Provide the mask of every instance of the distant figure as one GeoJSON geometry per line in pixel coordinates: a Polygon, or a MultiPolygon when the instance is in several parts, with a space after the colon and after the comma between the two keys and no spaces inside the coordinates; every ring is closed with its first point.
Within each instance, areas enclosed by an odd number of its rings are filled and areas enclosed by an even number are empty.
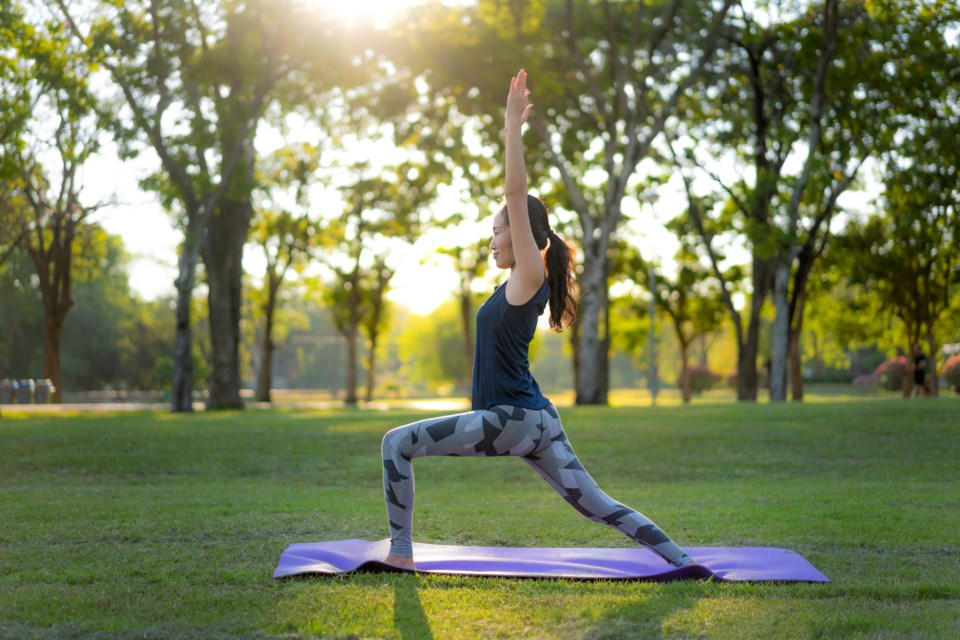
{"type": "Polygon", "coordinates": [[[914,371],[914,394],[920,396],[924,396],[928,395],[925,381],[927,362],[927,357],[918,344],[913,344],[914,371]]]}

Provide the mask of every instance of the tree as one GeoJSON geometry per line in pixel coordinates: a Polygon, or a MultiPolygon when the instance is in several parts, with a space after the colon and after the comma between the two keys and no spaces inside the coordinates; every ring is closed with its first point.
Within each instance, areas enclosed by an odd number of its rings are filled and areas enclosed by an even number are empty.
{"type": "Polygon", "coordinates": [[[131,294],[127,269],[129,258],[121,238],[106,231],[96,224],[89,224],[75,242],[72,289],[76,301],[63,327],[61,387],[65,390],[81,390],[102,389],[108,384],[117,389],[133,388],[128,378],[130,374],[136,375],[124,361],[133,338],[124,331],[132,319],[137,316],[141,302],[131,294]]]}
{"type": "Polygon", "coordinates": [[[8,169],[5,189],[5,211],[12,228],[11,235],[22,244],[33,261],[44,310],[44,351],[43,376],[51,380],[55,387],[53,402],[60,402],[62,397],[61,352],[63,324],[73,303],[72,289],[75,261],[75,242],[84,229],[88,214],[97,207],[82,204],[80,199],[82,166],[99,147],[100,138],[97,107],[86,86],[89,68],[71,47],[58,24],[46,24],[25,26],[17,43],[20,62],[30,79],[24,78],[21,100],[27,99],[31,107],[19,135],[6,135],[4,142],[4,159],[15,163],[15,172],[8,169]]]}
{"type": "MultiPolygon", "coordinates": [[[[905,352],[911,354],[913,345],[926,341],[932,395],[938,394],[935,355],[939,350],[937,327],[942,315],[953,303],[960,280],[960,191],[956,186],[960,164],[945,154],[929,156],[937,160],[922,163],[918,157],[913,167],[891,171],[884,197],[885,211],[861,225],[852,225],[848,233],[848,246],[857,260],[857,268],[851,272],[851,280],[871,289],[902,324],[905,352]]],[[[913,381],[913,360],[908,358],[903,392],[906,397],[911,394],[913,381]]],[[[953,146],[958,134],[954,132],[942,139],[953,146]]]]}
{"type": "MultiPolygon", "coordinates": [[[[823,139],[823,123],[825,104],[830,98],[827,86],[827,76],[836,53],[838,37],[838,0],[825,0],[821,17],[822,42],[809,95],[807,111],[806,157],[799,175],[794,181],[791,189],[774,268],[772,294],[775,312],[771,350],[770,387],[770,400],[776,402],[786,400],[787,369],[792,317],[797,309],[796,304],[790,305],[789,294],[790,279],[794,271],[794,263],[800,251],[799,231],[802,202],[810,185],[823,139]]],[[[826,207],[817,212],[814,224],[817,229],[832,212],[832,207],[826,207]]],[[[810,257],[816,255],[811,245],[810,257]]],[[[815,233],[808,238],[817,238],[815,233]]],[[[795,284],[795,293],[800,294],[795,284]]]]}
{"type": "MultiPolygon", "coordinates": [[[[716,281],[711,279],[696,255],[688,249],[678,252],[676,273],[671,279],[661,272],[657,274],[655,283],[647,282],[647,286],[652,289],[657,305],[670,319],[680,350],[681,364],[679,379],[684,403],[689,403],[692,396],[690,360],[691,349],[697,341],[717,331],[722,324],[724,307],[716,281]]],[[[651,273],[646,269],[642,273],[651,273]]]]}
{"type": "Polygon", "coordinates": [[[816,262],[830,239],[832,222],[842,210],[838,200],[846,190],[859,182],[860,169],[870,160],[878,159],[899,149],[898,137],[906,129],[903,116],[913,110],[901,108],[905,96],[913,94],[915,103],[927,105],[937,102],[929,91],[932,86],[944,87],[943,79],[952,75],[957,63],[956,48],[949,45],[943,35],[956,27],[960,18],[957,8],[945,4],[935,12],[928,11],[926,4],[910,1],[893,3],[897,9],[884,8],[884,2],[864,4],[865,11],[856,6],[840,9],[842,38],[838,39],[836,59],[828,74],[820,154],[803,199],[803,221],[795,253],[796,260],[789,300],[789,346],[790,378],[793,400],[804,397],[800,347],[807,296],[807,285],[816,262]],[[925,51],[925,58],[933,64],[911,66],[909,74],[892,70],[916,51],[925,51]]]}
{"type": "Polygon", "coordinates": [[[724,296],[738,340],[738,399],[751,401],[757,398],[761,314],[768,296],[772,296],[776,313],[771,356],[771,399],[785,399],[788,353],[791,357],[795,398],[802,396],[798,343],[801,329],[807,279],[826,242],[840,197],[853,184],[864,161],[877,150],[877,134],[870,124],[875,117],[876,92],[869,85],[869,72],[879,68],[872,42],[862,41],[861,7],[841,7],[832,0],[827,0],[818,12],[807,2],[776,4],[759,3],[752,11],[743,10],[709,71],[702,90],[684,105],[681,133],[672,136],[670,151],[678,165],[693,164],[699,175],[715,183],[718,192],[707,198],[695,195],[694,179],[684,172],[684,181],[693,222],[717,275],[726,256],[717,242],[724,236],[737,240],[750,254],[750,305],[747,314],[735,308],[733,296],[724,296]]]}
{"type": "MultiPolygon", "coordinates": [[[[19,174],[15,150],[19,149],[22,134],[27,127],[37,94],[31,81],[35,70],[32,65],[20,63],[20,55],[0,58],[0,270],[4,267],[20,242],[22,227],[15,223],[15,215],[22,206],[21,198],[14,186],[13,179],[19,174]]],[[[13,3],[2,3],[0,7],[0,50],[20,52],[24,47],[29,29],[23,18],[21,7],[13,3]]],[[[40,73],[45,73],[45,68],[39,68],[40,73]]]]}
{"type": "MultiPolygon", "coordinates": [[[[323,260],[333,273],[333,281],[325,292],[325,299],[337,328],[346,340],[347,350],[345,404],[357,405],[358,368],[360,330],[365,331],[369,346],[368,371],[374,366],[377,339],[387,320],[384,304],[389,282],[395,272],[397,258],[401,252],[397,248],[397,240],[401,245],[408,242],[418,233],[420,209],[434,197],[434,176],[415,162],[405,162],[398,165],[380,168],[371,175],[369,165],[361,164],[353,168],[359,177],[343,187],[346,208],[338,218],[328,221],[322,232],[334,247],[323,260]]],[[[368,393],[372,393],[373,376],[368,379],[368,393]]]]}
{"type": "Polygon", "coordinates": [[[0,306],[0,378],[20,379],[33,377],[42,370],[43,358],[43,346],[42,329],[44,322],[43,305],[38,286],[34,283],[35,267],[26,249],[18,244],[9,251],[3,268],[0,272],[0,297],[4,301],[0,306]]]}
{"type": "MultiPolygon", "coordinates": [[[[957,253],[957,173],[960,162],[956,148],[960,118],[957,109],[958,95],[954,78],[960,71],[960,51],[946,35],[960,24],[960,9],[949,3],[938,3],[935,7],[910,0],[871,2],[870,13],[873,45],[882,52],[883,63],[871,81],[882,88],[882,117],[877,118],[885,135],[880,176],[885,185],[879,213],[864,221],[855,220],[847,231],[842,245],[849,258],[849,274],[841,286],[857,294],[856,303],[862,306],[872,304],[876,315],[899,318],[895,338],[900,350],[909,353],[913,345],[925,340],[931,357],[938,351],[938,329],[955,297],[957,253]]],[[[908,359],[903,391],[909,395],[913,381],[913,361],[908,359]]],[[[935,359],[930,357],[932,392],[936,393],[935,359]]]]}
{"type": "Polygon", "coordinates": [[[259,297],[260,325],[260,353],[257,377],[256,398],[257,402],[270,402],[273,371],[273,356],[276,348],[274,323],[281,287],[290,270],[301,271],[312,248],[317,242],[316,224],[309,217],[306,199],[312,176],[316,171],[318,151],[310,145],[305,144],[295,148],[287,147],[279,149],[273,156],[274,166],[265,172],[261,184],[266,196],[260,201],[253,227],[252,239],[262,249],[266,264],[264,277],[259,297]],[[281,204],[281,191],[285,188],[294,190],[292,201],[287,205],[281,204]]]}
{"type": "Polygon", "coordinates": [[[268,107],[293,94],[302,99],[320,93],[322,85],[339,82],[351,67],[351,50],[337,27],[317,13],[289,0],[256,0],[252,2],[204,4],[189,0],[162,3],[155,0],[119,3],[100,1],[86,29],[82,28],[64,0],[56,2],[77,38],[86,44],[90,55],[105,68],[118,92],[118,113],[113,128],[127,157],[151,149],[158,157],[161,169],[144,184],[160,194],[166,207],[177,212],[184,239],[178,258],[176,340],[174,354],[173,411],[190,411],[194,375],[191,354],[192,332],[190,311],[198,258],[202,256],[207,272],[213,367],[208,402],[210,408],[241,407],[238,352],[242,281],[241,257],[253,214],[251,200],[256,162],[255,134],[268,107]]]}
{"type": "Polygon", "coordinates": [[[609,341],[607,330],[609,247],[623,218],[621,205],[641,161],[648,157],[653,143],[710,57],[734,0],[703,2],[679,0],[608,2],[561,0],[505,3],[482,0],[474,7],[445,7],[435,2],[402,22],[408,40],[402,63],[422,77],[434,93],[454,96],[463,111],[481,120],[483,138],[491,148],[498,147],[505,80],[522,65],[529,71],[537,113],[530,119],[534,140],[528,136],[528,170],[544,195],[577,215],[583,246],[583,292],[577,328],[577,403],[604,404],[607,400],[606,376],[609,341]]]}
{"type": "MultiPolygon", "coordinates": [[[[76,240],[71,280],[75,302],[63,324],[61,353],[62,371],[60,387],[64,392],[101,389],[108,384],[117,389],[158,390],[168,387],[172,361],[167,347],[173,336],[171,300],[146,302],[135,297],[130,290],[127,269],[129,259],[120,237],[111,235],[95,224],[88,224],[76,240]]],[[[0,278],[0,378],[32,378],[41,376],[43,359],[43,303],[34,264],[25,247],[17,247],[10,255],[6,269],[0,278]]]]}
{"type": "MultiPolygon", "coordinates": [[[[689,244],[689,233],[677,252],[671,274],[664,266],[643,257],[637,247],[625,243],[616,250],[614,272],[621,275],[620,284],[633,283],[632,291],[619,303],[631,315],[638,319],[632,323],[625,322],[626,328],[618,332],[626,351],[635,353],[657,327],[650,327],[648,305],[651,295],[655,306],[668,321],[676,338],[680,362],[678,378],[684,402],[690,402],[692,395],[690,383],[690,358],[694,345],[705,340],[707,336],[718,331],[722,323],[724,307],[718,283],[696,252],[695,245],[689,244]]],[[[655,384],[652,365],[648,381],[651,387],[655,384]]],[[[683,217],[678,217],[669,226],[676,229],[683,217]]],[[[706,365],[707,356],[705,348],[701,355],[701,362],[706,365]]],[[[652,361],[654,354],[648,353],[647,357],[652,361]]]]}

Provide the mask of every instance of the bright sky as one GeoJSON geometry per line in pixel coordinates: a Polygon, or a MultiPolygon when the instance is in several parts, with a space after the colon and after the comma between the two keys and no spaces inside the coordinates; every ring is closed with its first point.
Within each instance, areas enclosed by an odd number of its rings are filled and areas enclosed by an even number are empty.
{"type": "Polygon", "coordinates": [[[424,0],[300,0],[305,4],[331,8],[347,22],[355,20],[374,18],[388,18],[405,8],[422,4],[424,0]]]}

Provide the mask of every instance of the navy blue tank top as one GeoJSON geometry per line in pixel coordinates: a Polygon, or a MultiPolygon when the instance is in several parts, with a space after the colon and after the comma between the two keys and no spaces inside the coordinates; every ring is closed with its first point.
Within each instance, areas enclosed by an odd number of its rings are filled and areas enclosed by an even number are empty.
{"type": "Polygon", "coordinates": [[[539,316],[543,313],[550,295],[546,278],[541,287],[527,303],[520,305],[511,305],[506,298],[506,285],[499,286],[478,310],[476,320],[476,344],[473,374],[472,408],[487,410],[499,403],[537,411],[546,407],[551,403],[541,392],[529,370],[528,349],[536,329],[539,316]]]}

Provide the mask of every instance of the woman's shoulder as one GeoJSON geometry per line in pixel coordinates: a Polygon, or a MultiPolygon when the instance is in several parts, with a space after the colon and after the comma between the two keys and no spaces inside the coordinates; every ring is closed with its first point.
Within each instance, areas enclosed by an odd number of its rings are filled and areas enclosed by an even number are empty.
{"type": "Polygon", "coordinates": [[[518,304],[510,303],[504,295],[504,302],[507,308],[514,310],[521,310],[533,308],[537,310],[538,316],[549,299],[549,286],[546,277],[540,287],[529,299],[524,302],[518,304]]]}

